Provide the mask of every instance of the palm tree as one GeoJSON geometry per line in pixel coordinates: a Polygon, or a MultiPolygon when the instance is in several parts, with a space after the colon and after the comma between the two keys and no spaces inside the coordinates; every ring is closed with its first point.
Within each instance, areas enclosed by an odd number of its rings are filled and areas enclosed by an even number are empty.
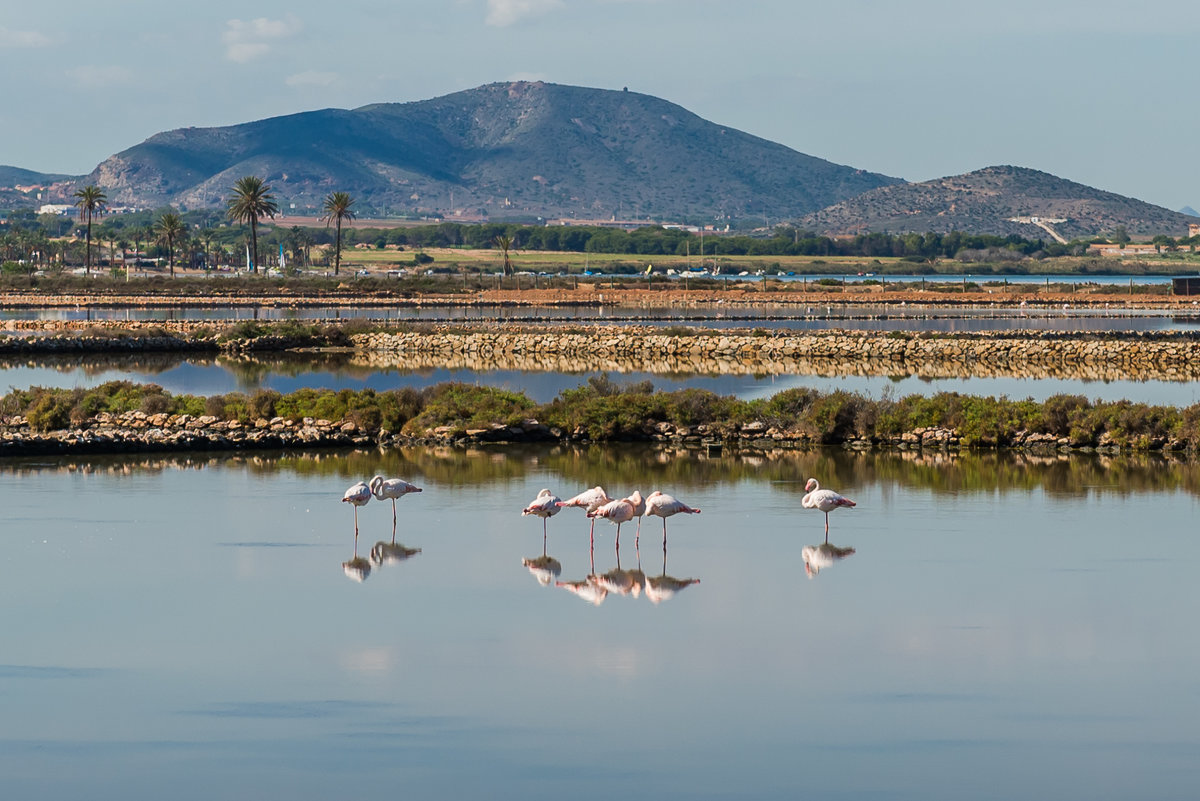
{"type": "Polygon", "coordinates": [[[93,216],[97,216],[101,214],[107,202],[107,198],[104,192],[96,185],[90,184],[77,191],[73,195],[76,199],[75,206],[79,207],[79,216],[81,220],[86,219],[87,229],[87,237],[85,263],[85,273],[90,275],[91,257],[90,248],[93,216]]]}
{"type": "Polygon", "coordinates": [[[355,219],[355,213],[351,208],[355,201],[347,192],[333,192],[325,199],[323,207],[326,215],[323,219],[326,221],[327,227],[332,223],[336,224],[335,257],[335,265],[334,276],[338,275],[340,266],[341,232],[343,221],[349,221],[355,219]]]}
{"type": "Polygon", "coordinates": [[[500,234],[493,239],[493,244],[500,249],[503,259],[503,275],[507,276],[511,274],[513,270],[509,253],[510,249],[513,245],[513,238],[506,234],[500,234]]]}
{"type": "Polygon", "coordinates": [[[270,192],[270,187],[261,179],[256,176],[245,176],[236,182],[228,202],[228,216],[232,221],[250,224],[253,257],[252,269],[255,273],[259,264],[257,242],[257,222],[262,217],[274,217],[279,209],[270,192]]]}
{"type": "Polygon", "coordinates": [[[174,278],[174,250],[176,245],[182,242],[186,229],[178,213],[171,211],[166,211],[155,224],[154,229],[157,241],[167,246],[170,275],[174,278]]]}

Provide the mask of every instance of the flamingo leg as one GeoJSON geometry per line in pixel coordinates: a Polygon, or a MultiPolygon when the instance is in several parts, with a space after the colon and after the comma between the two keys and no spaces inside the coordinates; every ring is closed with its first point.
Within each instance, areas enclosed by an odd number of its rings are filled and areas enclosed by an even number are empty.
{"type": "Polygon", "coordinates": [[[592,518],[590,530],[589,534],[589,538],[590,546],[594,548],[594,534],[595,518],[592,518]]]}
{"type": "Polygon", "coordinates": [[[640,541],[640,533],[641,515],[638,518],[637,526],[635,534],[635,549],[640,541]]]}
{"type": "Polygon", "coordinates": [[[619,554],[619,542],[620,528],[621,524],[618,522],[616,533],[616,548],[619,554]]]}
{"type": "Polygon", "coordinates": [[[395,540],[397,524],[396,501],[393,497],[392,501],[393,505],[393,531],[392,544],[395,544],[395,540]]]}

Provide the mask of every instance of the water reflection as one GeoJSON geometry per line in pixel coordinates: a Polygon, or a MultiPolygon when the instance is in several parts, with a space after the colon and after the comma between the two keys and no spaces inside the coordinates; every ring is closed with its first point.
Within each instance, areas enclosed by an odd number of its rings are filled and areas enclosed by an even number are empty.
{"type": "Polygon", "coordinates": [[[523,566],[527,568],[541,586],[549,586],[561,575],[562,565],[558,560],[543,553],[540,557],[522,559],[523,566]]]}
{"type": "Polygon", "coordinates": [[[795,497],[795,508],[806,491],[799,475],[823,475],[835,486],[882,484],[889,492],[921,489],[948,496],[980,492],[1023,495],[1036,490],[1052,496],[1107,495],[1130,496],[1149,491],[1182,492],[1200,499],[1200,461],[1169,454],[1023,453],[1004,451],[961,452],[915,451],[873,453],[830,448],[764,450],[727,448],[718,456],[680,446],[541,444],[491,447],[414,446],[383,450],[296,452],[140,454],[81,457],[25,457],[0,459],[0,475],[68,474],[130,476],[181,470],[198,471],[219,466],[245,469],[252,476],[271,477],[281,473],[343,481],[379,472],[422,476],[427,483],[454,486],[480,486],[552,473],[564,480],[582,484],[589,477],[613,485],[641,475],[644,485],[675,486],[689,489],[762,480],[795,497]]]}
{"type": "MultiPolygon", "coordinates": [[[[699,578],[678,578],[667,575],[667,547],[664,539],[662,571],[658,577],[645,577],[645,592],[648,600],[657,605],[672,598],[678,593],[690,586],[701,583],[699,578]]],[[[639,568],[640,566],[640,553],[639,555],[639,568]]]]}
{"type": "Polygon", "coordinates": [[[423,552],[421,548],[411,548],[395,541],[393,535],[393,541],[389,543],[380,541],[373,546],[370,556],[373,563],[377,566],[397,564],[423,552]]]}
{"type": "Polygon", "coordinates": [[[821,570],[829,567],[839,561],[856,553],[856,549],[852,547],[840,547],[826,542],[818,545],[807,546],[802,549],[802,558],[804,562],[806,575],[811,579],[816,576],[821,570]]]}
{"type": "Polygon", "coordinates": [[[687,364],[667,360],[657,363],[598,357],[583,371],[575,361],[528,354],[506,354],[488,358],[475,354],[460,358],[410,353],[402,364],[393,355],[340,352],[307,352],[250,356],[160,354],[8,357],[0,359],[0,383],[8,386],[91,387],[112,379],[158,383],[170,392],[208,395],[271,389],[285,394],[302,388],[355,389],[423,388],[451,380],[521,391],[538,403],[549,402],[565,389],[573,389],[604,373],[617,374],[626,382],[649,381],[664,391],[695,388],[746,399],[765,397],[790,388],[804,387],[825,391],[843,389],[878,396],[886,392],[898,395],[953,391],[974,394],[1044,399],[1054,394],[1079,393],[1105,400],[1129,400],[1187,406],[1200,400],[1200,364],[1126,365],[1113,362],[1082,363],[958,364],[946,361],[912,364],[870,358],[854,362],[801,357],[750,362],[740,359],[699,359],[687,364]]]}

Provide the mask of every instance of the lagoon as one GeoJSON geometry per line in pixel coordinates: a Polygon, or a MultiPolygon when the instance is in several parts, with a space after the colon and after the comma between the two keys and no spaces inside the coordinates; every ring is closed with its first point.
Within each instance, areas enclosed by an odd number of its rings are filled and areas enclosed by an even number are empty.
{"type": "MultiPolygon", "coordinates": [[[[1190,798],[1200,781],[1193,681],[1200,645],[1187,634],[1199,605],[1200,542],[1193,536],[1200,505],[1200,467],[1156,458],[856,455],[835,451],[715,456],[644,448],[415,449],[351,454],[9,461],[0,466],[0,501],[6,510],[0,565],[0,622],[7,636],[0,668],[0,793],[7,797],[135,799],[394,797],[709,797],[1066,798],[1190,798]],[[612,527],[602,521],[591,553],[583,514],[569,509],[549,521],[547,553],[561,563],[559,582],[638,567],[647,575],[701,580],[660,603],[611,591],[597,605],[533,576],[521,560],[542,555],[541,523],[518,512],[544,485],[565,496],[599,482],[615,493],[663,488],[704,511],[671,519],[666,553],[657,519],[646,522],[638,549],[627,526],[616,550],[612,527]],[[364,582],[351,580],[341,565],[355,554],[351,509],[338,502],[346,485],[377,472],[403,476],[426,489],[401,501],[398,541],[422,551],[403,562],[375,566],[364,582]],[[858,501],[858,508],[832,515],[830,542],[856,552],[807,576],[802,550],[823,540],[822,516],[798,504],[809,474],[858,501]]],[[[360,509],[360,557],[392,537],[389,503],[360,509]]]]}

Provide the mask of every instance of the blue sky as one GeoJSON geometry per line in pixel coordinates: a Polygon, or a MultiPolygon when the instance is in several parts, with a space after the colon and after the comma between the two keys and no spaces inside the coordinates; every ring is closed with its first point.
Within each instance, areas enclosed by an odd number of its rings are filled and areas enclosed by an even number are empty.
{"type": "Polygon", "coordinates": [[[525,78],[604,88],[627,87],[675,102],[709,119],[832,161],[917,181],[1005,163],[1026,166],[1172,208],[1200,205],[1196,86],[1200,7],[1194,0],[1147,0],[1141,3],[1012,0],[1003,3],[941,0],[807,2],[775,0],[385,0],[334,3],[212,0],[191,4],[120,0],[103,3],[63,0],[8,8],[0,19],[0,99],[0,163],[50,172],[86,173],[106,157],[165,129],[223,125],[305,110],[424,99],[495,81],[525,78]]]}

